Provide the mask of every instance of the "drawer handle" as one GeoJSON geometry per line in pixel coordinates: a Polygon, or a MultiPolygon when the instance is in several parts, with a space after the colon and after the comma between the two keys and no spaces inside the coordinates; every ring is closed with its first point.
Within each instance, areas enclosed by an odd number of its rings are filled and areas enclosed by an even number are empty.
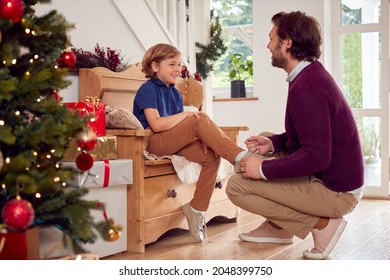
{"type": "Polygon", "coordinates": [[[170,197],[175,198],[177,195],[177,193],[175,189],[171,189],[173,190],[168,190],[167,192],[167,196],[170,197]]]}

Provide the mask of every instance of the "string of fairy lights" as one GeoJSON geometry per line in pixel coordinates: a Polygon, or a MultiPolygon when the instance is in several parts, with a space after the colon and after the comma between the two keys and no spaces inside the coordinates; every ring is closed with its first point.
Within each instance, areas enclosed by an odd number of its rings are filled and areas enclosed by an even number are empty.
{"type": "MultiPolygon", "coordinates": [[[[0,18],[11,19],[14,24],[20,21],[21,24],[24,28],[25,35],[37,36],[38,32],[33,29],[29,21],[23,16],[24,12],[24,3],[20,0],[0,0],[0,18]]],[[[53,67],[57,70],[62,67],[73,67],[76,62],[76,57],[68,47],[66,50],[62,52],[59,58],[53,67]]],[[[37,53],[29,55],[30,50],[24,47],[20,47],[19,56],[26,55],[31,57],[27,59],[32,66],[39,61],[43,57],[37,53]]],[[[52,149],[40,156],[37,151],[32,150],[31,153],[36,159],[42,157],[48,160],[54,158],[55,149],[52,149]]],[[[5,67],[18,64],[18,58],[10,56],[4,58],[2,62],[5,67]]],[[[65,181],[61,182],[61,178],[58,176],[54,176],[53,181],[55,183],[60,183],[62,187],[66,187],[67,183],[65,181]]],[[[11,164],[12,158],[8,155],[4,155],[5,157],[3,160],[5,165],[11,164]]],[[[33,168],[39,170],[41,164],[36,163],[35,167],[26,166],[26,171],[30,171],[33,168]]],[[[31,70],[29,69],[25,71],[24,76],[28,79],[31,75],[31,70]]],[[[18,117],[22,115],[21,111],[17,110],[12,114],[18,117]]],[[[6,121],[0,118],[0,127],[7,125],[6,121]]],[[[61,167],[59,162],[55,162],[54,165],[56,169],[60,169],[61,167]]],[[[40,96],[34,102],[40,103],[44,97],[40,96]]],[[[37,192],[33,195],[37,198],[41,197],[41,193],[37,192]]],[[[54,97],[58,97],[57,91],[53,90],[52,94],[54,97]]],[[[3,182],[1,188],[6,190],[7,185],[3,182]]],[[[0,44],[2,38],[0,29],[0,44]]],[[[38,159],[34,161],[39,163],[38,159]]],[[[93,117],[90,121],[94,121],[93,117]]]]}

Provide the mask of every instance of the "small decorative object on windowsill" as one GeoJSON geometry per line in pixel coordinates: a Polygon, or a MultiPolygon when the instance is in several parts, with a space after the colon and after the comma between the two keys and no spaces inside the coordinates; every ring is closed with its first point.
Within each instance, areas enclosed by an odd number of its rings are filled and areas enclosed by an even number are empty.
{"type": "Polygon", "coordinates": [[[239,98],[246,97],[246,81],[248,78],[253,76],[253,61],[249,57],[244,59],[242,54],[236,53],[230,55],[230,59],[228,67],[229,71],[229,75],[231,79],[231,98],[239,98]]]}
{"type": "Polygon", "coordinates": [[[77,72],[81,68],[85,68],[104,67],[114,72],[120,72],[126,69],[128,65],[128,61],[124,61],[124,56],[121,55],[121,51],[115,50],[108,47],[104,48],[99,46],[97,43],[93,51],[85,51],[82,49],[71,48],[72,51],[75,55],[77,59],[75,65],[68,70],[71,72],[77,72]]]}

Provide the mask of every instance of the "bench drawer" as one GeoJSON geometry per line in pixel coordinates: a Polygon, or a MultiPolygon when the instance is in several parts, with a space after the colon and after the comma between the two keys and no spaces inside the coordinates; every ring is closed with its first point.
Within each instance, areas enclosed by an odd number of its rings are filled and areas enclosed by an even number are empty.
{"type": "MultiPolygon", "coordinates": [[[[195,189],[195,183],[187,184],[182,183],[176,174],[155,177],[145,178],[145,193],[144,191],[145,218],[147,219],[172,213],[182,211],[182,206],[187,203],[192,199],[195,189]],[[168,192],[176,192],[176,197],[172,197],[168,196],[168,192]]],[[[210,203],[223,201],[228,199],[225,193],[225,188],[227,179],[222,181],[222,189],[216,188],[215,189],[210,203]]]]}
{"type": "Polygon", "coordinates": [[[175,212],[182,211],[182,206],[187,203],[191,200],[195,189],[195,184],[183,184],[179,178],[174,174],[170,175],[161,176],[155,177],[145,178],[144,193],[144,199],[145,219],[147,219],[175,212]],[[176,197],[169,197],[167,192],[173,190],[176,192],[176,197]]]}

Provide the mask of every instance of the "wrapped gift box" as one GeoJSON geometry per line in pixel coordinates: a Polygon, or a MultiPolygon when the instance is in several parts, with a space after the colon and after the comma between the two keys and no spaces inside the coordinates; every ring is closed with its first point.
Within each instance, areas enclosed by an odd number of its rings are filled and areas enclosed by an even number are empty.
{"type": "MultiPolygon", "coordinates": [[[[87,172],[76,174],[74,178],[70,179],[68,182],[71,186],[92,188],[95,187],[105,187],[117,185],[127,185],[133,183],[132,174],[132,160],[125,160],[119,159],[117,160],[113,160],[95,161],[91,169],[87,172]]],[[[72,167],[77,170],[76,163],[74,162],[62,162],[63,167],[72,167]]]]}
{"type": "MultiPolygon", "coordinates": [[[[114,160],[118,158],[117,141],[116,136],[104,136],[100,137],[97,137],[97,146],[93,149],[89,151],[89,153],[95,161],[102,160],[114,160]]],[[[68,148],[62,160],[63,161],[75,161],[78,155],[80,155],[81,151],[79,147],[75,138],[73,138],[70,143],[68,148]]]]}
{"type": "MultiPolygon", "coordinates": [[[[112,242],[104,240],[97,231],[96,234],[100,237],[92,244],[85,244],[83,247],[90,252],[98,255],[99,258],[127,251],[127,185],[116,185],[114,186],[110,186],[106,188],[90,188],[88,193],[85,197],[86,200],[98,200],[104,204],[106,213],[108,218],[113,220],[118,225],[122,226],[121,235],[118,240],[112,242]]],[[[95,222],[104,221],[103,211],[95,210],[91,210],[91,214],[95,222]]]]}
{"type": "Polygon", "coordinates": [[[5,231],[0,232],[0,260],[39,260],[39,228],[34,227],[20,232],[5,231]]]}
{"type": "Polygon", "coordinates": [[[105,109],[105,104],[99,101],[99,99],[93,97],[89,97],[86,102],[70,102],[64,103],[68,108],[80,111],[80,116],[89,116],[90,120],[87,125],[95,132],[97,136],[106,136],[106,132],[105,109]]]}
{"type": "MultiPolygon", "coordinates": [[[[96,161],[90,171],[79,175],[68,183],[73,186],[78,187],[87,187],[89,191],[85,198],[87,200],[97,200],[104,203],[106,212],[109,219],[113,219],[116,224],[122,226],[122,230],[120,238],[113,242],[106,241],[99,236],[98,240],[94,243],[83,246],[92,253],[97,254],[99,258],[122,252],[127,250],[127,189],[127,185],[132,184],[133,180],[132,173],[132,160],[123,160],[120,159],[116,160],[96,161]],[[87,173],[98,175],[98,178],[87,173]]],[[[96,223],[104,220],[103,212],[99,210],[92,210],[91,213],[96,223]]],[[[75,163],[71,162],[63,162],[63,166],[71,166],[77,169],[75,163]]]]}
{"type": "Polygon", "coordinates": [[[39,232],[39,247],[40,259],[56,259],[56,258],[69,256],[74,254],[72,244],[69,236],[65,236],[63,232],[54,226],[48,226],[44,227],[40,227],[39,232]]]}

